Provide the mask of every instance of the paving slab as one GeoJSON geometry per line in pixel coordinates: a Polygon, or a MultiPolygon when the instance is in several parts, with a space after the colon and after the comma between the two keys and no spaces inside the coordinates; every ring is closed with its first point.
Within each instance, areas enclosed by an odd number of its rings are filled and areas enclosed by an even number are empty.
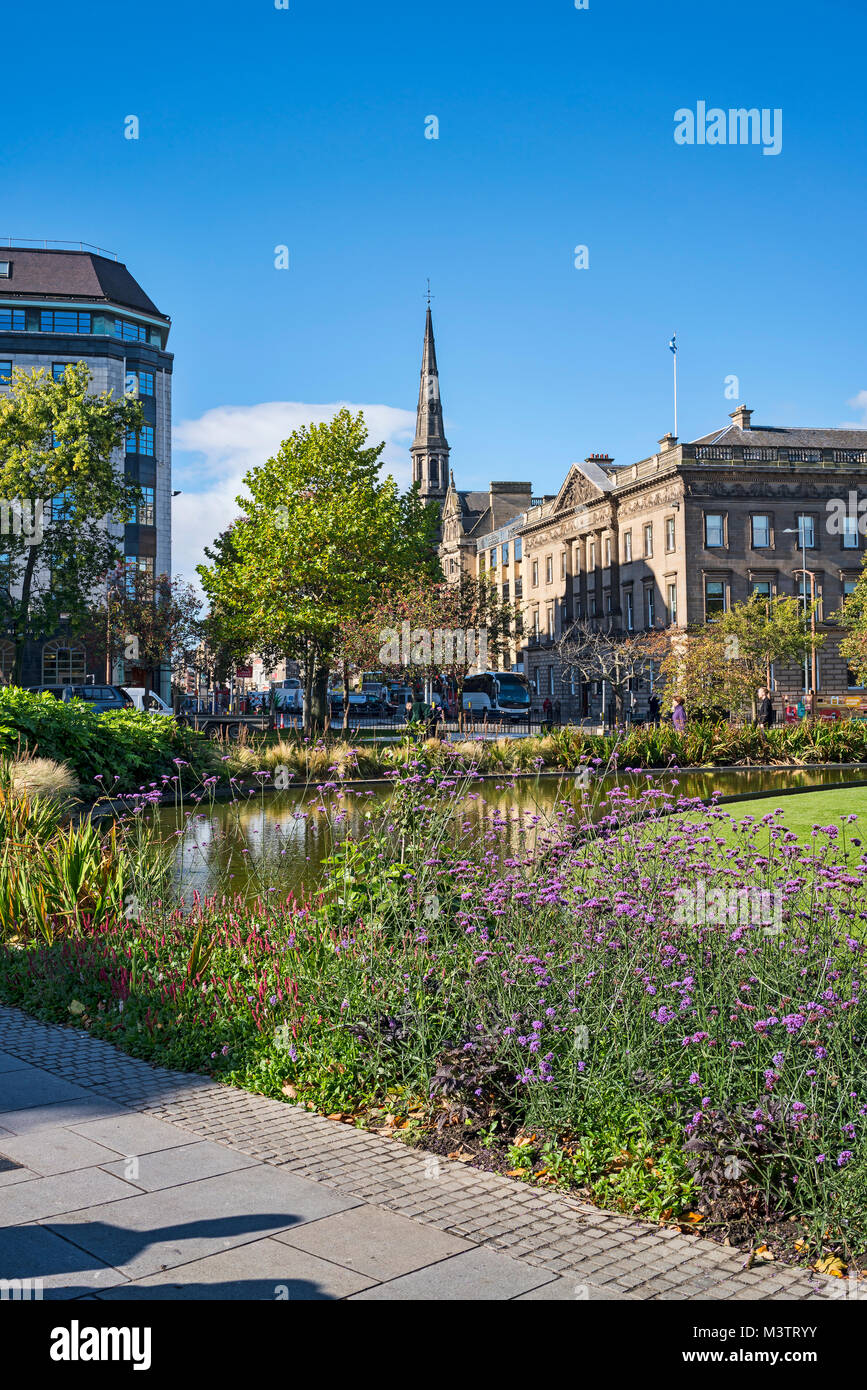
{"type": "Polygon", "coordinates": [[[279,1234],[276,1239],[313,1254],[322,1256],[380,1281],[392,1279],[472,1248],[468,1242],[379,1207],[364,1205],[279,1234]]]}
{"type": "Polygon", "coordinates": [[[96,1116],[79,1120],[70,1120],[65,1123],[78,1134],[120,1154],[127,1156],[141,1155],[187,1145],[196,1137],[174,1125],[114,1105],[110,1114],[103,1117],[96,1116]]]}
{"type": "Polygon", "coordinates": [[[605,1288],[581,1281],[577,1276],[565,1276],[556,1278],[550,1282],[533,1289],[528,1292],[517,1295],[513,1301],[567,1301],[572,1302],[595,1301],[631,1301],[628,1295],[620,1291],[605,1288]]]}
{"type": "Polygon", "coordinates": [[[67,1101],[90,1099],[90,1093],[82,1087],[52,1075],[41,1069],[29,1066],[27,1068],[0,1072],[0,1111],[5,1112],[32,1108],[67,1101]]]}
{"type": "Polygon", "coordinates": [[[209,1141],[198,1141],[151,1153],[114,1160],[111,1154],[110,1161],[102,1165],[106,1170],[148,1192],[152,1192],[242,1169],[256,1166],[256,1161],[248,1156],[209,1141]]]}
{"type": "Polygon", "coordinates": [[[6,1052],[0,1052],[0,1072],[31,1069],[30,1064],[25,1061],[6,1052]]]}
{"type": "Polygon", "coordinates": [[[60,1220],[46,1222],[52,1229],[123,1272],[129,1279],[139,1279],[281,1231],[307,1220],[312,1220],[358,1204],[356,1200],[333,1193],[327,1188],[261,1165],[236,1172],[74,1212],[60,1220]]]}
{"type": "Polygon", "coordinates": [[[116,1152],[62,1127],[34,1131],[18,1136],[0,1137],[0,1153],[42,1175],[52,1175],[90,1167],[96,1167],[116,1161],[116,1152]]]}
{"type": "Polygon", "coordinates": [[[73,1212],[79,1209],[94,1209],[98,1204],[109,1203],[136,1193],[137,1189],[98,1168],[93,1168],[49,1177],[39,1176],[4,1189],[0,1211],[3,1221],[9,1225],[33,1222],[63,1213],[73,1212]]]}
{"type": "Polygon", "coordinates": [[[550,1281],[555,1277],[551,1272],[532,1268],[524,1264],[480,1247],[475,1248],[385,1283],[378,1284],[354,1296],[352,1300],[394,1300],[477,1301],[508,1300],[550,1281]]]}
{"type": "Polygon", "coordinates": [[[119,1272],[86,1254],[43,1226],[36,1225],[0,1228],[0,1279],[42,1280],[44,1298],[79,1298],[111,1287],[125,1280],[119,1272]]]}
{"type": "Polygon", "coordinates": [[[266,1238],[114,1288],[99,1297],[112,1301],[205,1300],[321,1301],[346,1298],[372,1284],[369,1277],[270,1238],[266,1238]]]}
{"type": "Polygon", "coordinates": [[[68,1102],[0,1112],[0,1129],[19,1135],[42,1129],[71,1125],[122,1114],[122,1108],[89,1092],[85,1099],[68,1102]]]}

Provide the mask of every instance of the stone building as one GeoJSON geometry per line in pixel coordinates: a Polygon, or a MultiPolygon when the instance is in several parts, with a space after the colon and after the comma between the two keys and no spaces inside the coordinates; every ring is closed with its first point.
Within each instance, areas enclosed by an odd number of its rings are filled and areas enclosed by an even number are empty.
{"type": "MultiPolygon", "coordinates": [[[[115,529],[127,572],[153,577],[171,572],[171,394],[173,355],[166,350],[171,320],[161,312],[121,262],[77,243],[80,249],[53,249],[18,246],[0,247],[0,391],[7,391],[12,367],[62,374],[67,365],[83,361],[91,370],[93,391],[136,394],[145,417],[142,429],[117,452],[116,466],[141,485],[143,498],[133,522],[115,529]]],[[[101,682],[106,671],[87,671],[85,646],[61,633],[27,644],[22,684],[83,683],[88,675],[101,682]]],[[[119,683],[141,684],[144,673],[137,669],[126,671],[120,659],[111,675],[119,683]]],[[[170,699],[170,666],[167,658],[153,683],[165,700],[170,699]]],[[[8,676],[12,660],[12,643],[0,633],[0,670],[8,676]]]]}
{"type": "MultiPolygon", "coordinates": [[[[631,631],[706,623],[755,591],[770,596],[815,595],[820,601],[818,629],[826,639],[816,658],[816,689],[826,701],[857,703],[863,694],[839,653],[840,630],[833,618],[860,573],[864,541],[857,524],[857,504],[867,498],[867,430],[816,429],[753,425],[751,411],[742,406],[731,414],[731,424],[687,444],[666,434],[653,456],[618,468],[609,457],[596,455],[571,469],[558,496],[528,510],[522,530],[527,674],[541,698],[550,692],[571,716],[599,712],[600,690],[575,688],[560,670],[554,645],[576,618],[631,631]],[[845,506],[850,519],[841,526],[834,521],[845,506]]],[[[791,666],[772,673],[778,706],[794,703],[804,694],[804,668],[791,666]]],[[[637,692],[639,709],[646,703],[647,690],[637,692]]]]}

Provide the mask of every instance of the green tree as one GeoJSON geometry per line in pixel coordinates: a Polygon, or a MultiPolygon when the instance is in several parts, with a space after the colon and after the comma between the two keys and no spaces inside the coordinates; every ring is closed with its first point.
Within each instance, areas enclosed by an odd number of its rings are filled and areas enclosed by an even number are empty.
{"type": "Polygon", "coordinates": [[[93,594],[123,550],[121,539],[111,535],[107,523],[123,524],[132,517],[141,489],[116,466],[114,452],[124,445],[126,433],[141,426],[141,407],[131,399],[116,399],[111,392],[96,394],[89,392],[90,372],[81,362],[55,381],[41,369],[33,373],[13,369],[11,389],[0,401],[0,549],[4,561],[0,594],[3,622],[15,642],[14,682],[19,682],[25,643],[31,638],[56,632],[63,614],[72,635],[86,630],[90,620],[93,594]]]}
{"type": "Polygon", "coordinates": [[[853,592],[844,599],[842,607],[838,615],[840,623],[846,630],[846,635],[840,643],[840,653],[848,662],[854,673],[859,684],[867,684],[867,553],[865,553],[862,570],[856,582],[853,592]]]}
{"type": "Polygon", "coordinates": [[[442,579],[433,550],[437,513],[421,504],[416,488],[402,497],[393,478],[379,476],[383,445],[368,447],[365,420],[343,409],[328,423],[310,425],[293,433],[266,463],[249,471],[243,480],[248,494],[237,499],[243,513],[207,552],[209,563],[198,568],[214,619],[227,645],[254,650],[275,663],[289,655],[302,661],[305,673],[307,730],[323,727],[326,716],[328,673],[339,647],[341,624],[362,614],[377,593],[417,570],[442,579]]]}

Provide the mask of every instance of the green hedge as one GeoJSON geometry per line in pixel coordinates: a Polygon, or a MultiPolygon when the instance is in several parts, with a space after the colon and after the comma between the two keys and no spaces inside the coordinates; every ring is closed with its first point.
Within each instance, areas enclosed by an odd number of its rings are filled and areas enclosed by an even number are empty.
{"type": "Polygon", "coordinates": [[[181,770],[185,785],[220,766],[217,756],[205,736],[177,725],[174,719],[131,710],[98,713],[80,699],[64,703],[46,693],[34,695],[16,687],[0,689],[0,757],[13,757],[20,749],[66,763],[78,778],[84,797],[98,797],[102,790],[128,793],[164,775],[175,776],[179,770],[176,759],[190,766],[181,770]]]}

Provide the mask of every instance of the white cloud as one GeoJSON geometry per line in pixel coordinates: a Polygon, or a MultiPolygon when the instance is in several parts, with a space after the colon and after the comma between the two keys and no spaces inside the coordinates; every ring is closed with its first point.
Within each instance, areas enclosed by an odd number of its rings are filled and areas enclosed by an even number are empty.
{"type": "Polygon", "coordinates": [[[847,429],[863,429],[867,428],[867,390],[861,390],[852,398],[846,403],[862,412],[862,417],[860,421],[853,422],[847,421],[842,423],[838,428],[847,429]]]}
{"type": "Polygon", "coordinates": [[[352,413],[363,411],[371,445],[384,441],[383,466],[404,489],[410,485],[411,473],[409,450],[415,427],[415,413],[384,405],[357,405],[345,401],[332,404],[307,404],[299,402],[269,402],[251,406],[221,406],[208,411],[197,419],[178,422],[173,433],[173,482],[183,493],[173,501],[173,572],[196,584],[195,566],[204,560],[204,549],[239,513],[235,498],[243,492],[242,478],[248,470],[274,454],[282,441],[301,426],[328,421],[345,405],[352,413]]]}

